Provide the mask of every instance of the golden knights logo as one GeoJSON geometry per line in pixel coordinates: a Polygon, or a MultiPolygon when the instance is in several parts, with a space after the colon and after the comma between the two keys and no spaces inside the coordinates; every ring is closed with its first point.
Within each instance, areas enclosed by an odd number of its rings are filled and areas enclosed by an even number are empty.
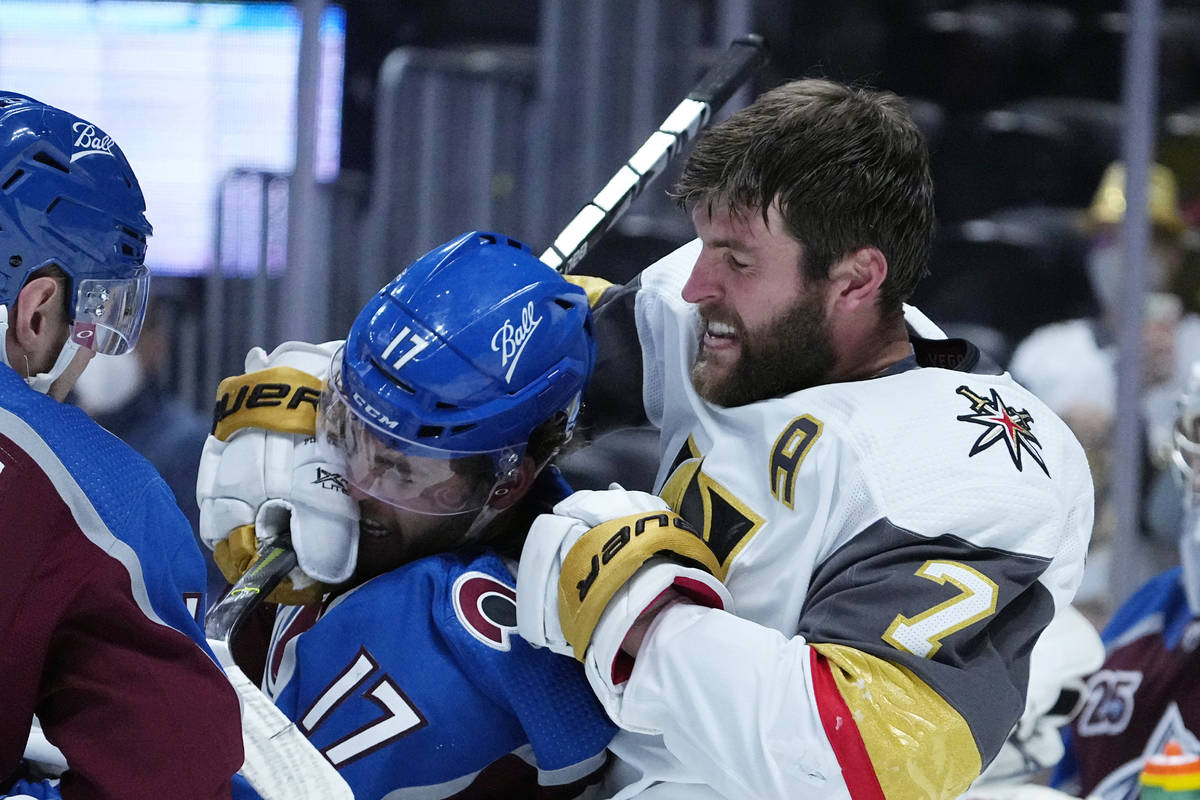
{"type": "Polygon", "coordinates": [[[972,413],[957,416],[957,420],[979,424],[987,429],[979,435],[968,455],[972,457],[1000,442],[1004,443],[1014,464],[1019,471],[1023,471],[1023,453],[1028,455],[1048,477],[1049,474],[1040,450],[1041,444],[1031,430],[1033,419],[1025,409],[1019,410],[1005,404],[995,388],[991,389],[989,398],[981,396],[964,385],[957,388],[956,392],[971,402],[972,413]]]}

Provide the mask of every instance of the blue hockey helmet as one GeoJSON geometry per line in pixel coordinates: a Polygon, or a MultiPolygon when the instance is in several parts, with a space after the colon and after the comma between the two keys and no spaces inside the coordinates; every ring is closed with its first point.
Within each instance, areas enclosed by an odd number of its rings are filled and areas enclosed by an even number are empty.
{"type": "Polygon", "coordinates": [[[563,437],[569,437],[578,414],[582,392],[596,360],[587,295],[537,259],[525,244],[495,233],[469,232],[423,255],[383,288],[359,313],[342,348],[334,357],[318,415],[318,438],[324,447],[336,447],[345,463],[347,480],[361,491],[391,505],[428,514],[456,514],[483,508],[498,486],[516,471],[533,431],[548,420],[561,419],[563,437]]]}
{"type": "Polygon", "coordinates": [[[0,91],[0,307],[9,308],[33,272],[52,264],[67,274],[72,343],[107,354],[124,353],[136,344],[148,298],[149,273],[144,264],[147,238],[153,231],[144,214],[145,204],[138,182],[124,154],[108,135],[88,121],[20,94],[0,91]]]}

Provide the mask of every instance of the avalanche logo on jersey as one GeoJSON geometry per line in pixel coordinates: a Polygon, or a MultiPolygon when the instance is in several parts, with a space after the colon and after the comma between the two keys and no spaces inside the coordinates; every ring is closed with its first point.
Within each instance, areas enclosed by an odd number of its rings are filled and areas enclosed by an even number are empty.
{"type": "Polygon", "coordinates": [[[465,630],[485,645],[499,651],[510,651],[510,637],[517,627],[515,590],[487,573],[476,571],[469,571],[458,577],[454,584],[451,592],[456,615],[465,630]]]}
{"type": "Polygon", "coordinates": [[[978,436],[968,456],[972,457],[999,442],[1003,441],[1012,460],[1018,471],[1023,471],[1023,451],[1049,476],[1048,470],[1040,452],[1041,444],[1031,431],[1033,419],[1025,409],[1018,410],[1005,404],[995,388],[990,390],[990,397],[984,397],[964,385],[957,388],[956,392],[971,402],[972,413],[957,416],[957,420],[985,426],[986,430],[978,436]]]}
{"type": "Polygon", "coordinates": [[[1172,701],[1143,748],[1141,755],[1118,768],[1103,779],[1088,796],[1102,800],[1125,800],[1138,797],[1139,787],[1139,775],[1150,756],[1162,753],[1168,741],[1174,741],[1180,744],[1186,754],[1200,752],[1200,740],[1187,727],[1176,703],[1172,701]]]}

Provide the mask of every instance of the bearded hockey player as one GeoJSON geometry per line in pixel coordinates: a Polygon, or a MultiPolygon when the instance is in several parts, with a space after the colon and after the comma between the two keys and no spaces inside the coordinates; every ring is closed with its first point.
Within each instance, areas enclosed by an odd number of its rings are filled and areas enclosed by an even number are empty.
{"type": "Polygon", "coordinates": [[[282,345],[270,355],[252,350],[245,375],[222,382],[215,433],[207,444],[198,490],[203,534],[231,579],[246,567],[257,539],[288,529],[300,562],[276,615],[265,663],[263,688],[346,778],[357,798],[574,797],[597,780],[613,730],[575,661],[525,643],[516,633],[515,557],[532,517],[569,492],[550,461],[571,437],[595,353],[587,298],[514,239],[473,231],[437,248],[411,264],[362,309],[344,342],[282,345]],[[270,396],[303,399],[257,407],[246,398],[270,396]]]}
{"type": "Polygon", "coordinates": [[[641,350],[647,415],[662,431],[661,497],[619,489],[576,493],[534,522],[521,555],[517,592],[519,630],[526,640],[579,658],[598,697],[620,729],[611,746],[617,761],[607,786],[616,798],[955,798],[992,762],[1025,707],[1031,649],[1041,630],[1069,602],[1079,582],[1092,521],[1092,488],[1083,450],[1059,418],[967,342],[947,339],[919,313],[902,305],[924,272],[933,219],[932,187],[923,137],[900,98],[821,80],[801,80],[773,89],[699,138],[674,192],[691,215],[698,238],[644,271],[630,292],[641,350]]]}

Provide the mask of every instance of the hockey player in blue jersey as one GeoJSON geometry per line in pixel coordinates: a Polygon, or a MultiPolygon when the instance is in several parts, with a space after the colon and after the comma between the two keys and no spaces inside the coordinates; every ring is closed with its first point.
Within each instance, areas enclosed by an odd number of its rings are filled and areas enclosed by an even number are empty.
{"type": "Polygon", "coordinates": [[[206,646],[201,626],[206,571],[190,527],[168,487],[147,461],[75,408],[61,402],[94,353],[121,354],[135,347],[147,304],[149,274],[144,262],[150,227],[137,177],[115,141],[92,123],[23,95],[0,91],[0,481],[0,528],[4,538],[6,599],[0,617],[0,794],[88,798],[228,798],[243,755],[237,697],[206,646]],[[46,737],[37,743],[62,780],[30,780],[30,759],[23,759],[35,714],[46,737]]]}
{"type": "Polygon", "coordinates": [[[1055,771],[1052,784],[1076,795],[1106,800],[1128,800],[1139,795],[1138,777],[1147,756],[1160,753],[1169,739],[1180,743],[1185,752],[1200,753],[1200,612],[1200,364],[1196,364],[1189,385],[1180,398],[1173,434],[1172,467],[1187,491],[1179,544],[1180,564],[1149,580],[1117,610],[1101,635],[1108,652],[1103,666],[1087,679],[1084,706],[1066,734],[1067,753],[1055,771]]]}
{"type": "Polygon", "coordinates": [[[301,564],[280,596],[263,672],[263,688],[346,778],[358,798],[576,797],[597,780],[613,729],[575,661],[525,643],[516,632],[515,558],[531,519],[569,491],[550,463],[574,429],[583,389],[595,361],[587,297],[518,243],[503,236],[472,231],[420,257],[365,305],[343,343],[285,343],[270,354],[252,350],[245,375],[226,380],[218,391],[217,423],[206,447],[198,488],[202,534],[231,579],[245,569],[257,540],[288,530],[301,564]]]}

